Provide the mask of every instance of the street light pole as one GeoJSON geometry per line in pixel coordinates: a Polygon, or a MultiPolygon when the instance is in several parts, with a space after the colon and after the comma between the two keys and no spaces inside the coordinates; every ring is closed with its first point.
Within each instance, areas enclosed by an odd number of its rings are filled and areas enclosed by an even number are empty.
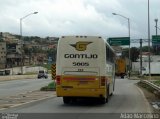
{"type": "Polygon", "coordinates": [[[20,19],[20,40],[21,44],[20,42],[21,46],[21,74],[23,74],[23,50],[22,52],[23,47],[22,34],[22,20],[29,16],[33,14],[37,14],[39,12],[35,12],[28,14],[25,16],[21,18],[20,19]]]}
{"type": "MultiPolygon", "coordinates": [[[[122,17],[126,19],[127,19],[128,23],[128,31],[129,41],[130,39],[130,19],[129,18],[124,16],[120,14],[114,13],[111,14],[116,15],[117,15],[122,17]]],[[[128,53],[129,59],[129,79],[130,77],[130,73],[131,68],[131,64],[130,60],[131,62],[130,53],[130,41],[129,44],[129,55],[128,53]]]]}
{"type": "MultiPolygon", "coordinates": [[[[130,51],[130,41],[129,44],[129,79],[130,77],[131,66],[131,62],[130,51]]],[[[128,27],[129,37],[129,41],[130,39],[130,19],[128,17],[127,21],[128,19],[128,27]]]]}
{"type": "Polygon", "coordinates": [[[158,29],[157,25],[158,19],[155,19],[156,27],[155,25],[156,29],[156,36],[157,34],[157,29],[158,29]]]}
{"type": "Polygon", "coordinates": [[[148,58],[149,62],[148,60],[149,70],[149,79],[151,79],[151,69],[150,62],[151,58],[150,57],[150,11],[149,0],[148,1],[148,49],[149,55],[148,53],[148,58]]]}
{"type": "MultiPolygon", "coordinates": [[[[157,26],[158,27],[154,26],[159,30],[160,30],[160,28],[157,26]]],[[[157,32],[157,34],[158,34],[158,33],[157,32]]]]}
{"type": "MultiPolygon", "coordinates": [[[[156,33],[156,37],[158,33],[157,32],[158,26],[157,28],[158,19],[156,17],[155,21],[156,25],[155,24],[156,33]]],[[[156,53],[157,53],[157,49],[158,47],[159,46],[155,45],[155,49],[154,47],[156,53]]]]}

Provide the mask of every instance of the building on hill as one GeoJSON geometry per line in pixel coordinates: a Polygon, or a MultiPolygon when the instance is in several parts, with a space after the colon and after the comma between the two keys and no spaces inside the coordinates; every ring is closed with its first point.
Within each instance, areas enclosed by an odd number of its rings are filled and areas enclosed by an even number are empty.
{"type": "Polygon", "coordinates": [[[7,32],[3,32],[5,33],[2,33],[3,41],[4,41],[8,43],[18,43],[19,41],[18,35],[15,35],[7,32]]]}
{"type": "Polygon", "coordinates": [[[7,52],[6,47],[6,43],[4,42],[0,42],[0,68],[5,68],[6,66],[6,50],[7,52]]]}

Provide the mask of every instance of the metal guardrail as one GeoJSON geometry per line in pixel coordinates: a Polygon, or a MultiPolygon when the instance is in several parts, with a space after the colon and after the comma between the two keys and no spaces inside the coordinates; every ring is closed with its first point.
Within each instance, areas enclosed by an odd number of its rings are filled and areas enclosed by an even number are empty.
{"type": "Polygon", "coordinates": [[[141,82],[146,84],[150,86],[156,90],[160,93],[160,87],[146,80],[141,80],[141,82]]]}

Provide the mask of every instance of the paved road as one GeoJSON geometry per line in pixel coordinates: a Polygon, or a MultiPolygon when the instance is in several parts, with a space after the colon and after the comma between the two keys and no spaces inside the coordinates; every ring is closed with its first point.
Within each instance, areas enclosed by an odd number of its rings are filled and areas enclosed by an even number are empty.
{"type": "Polygon", "coordinates": [[[0,98],[11,96],[16,95],[23,93],[25,93],[29,91],[38,90],[43,86],[49,85],[47,84],[52,81],[51,80],[50,78],[47,79],[23,79],[19,80],[5,81],[0,82],[0,98]]]}
{"type": "Polygon", "coordinates": [[[86,101],[81,101],[77,103],[67,105],[63,104],[62,98],[60,97],[55,97],[45,100],[33,103],[32,103],[18,107],[5,110],[2,111],[5,112],[13,112],[36,113],[128,113],[147,113],[151,112],[151,110],[149,104],[145,98],[142,92],[135,84],[138,81],[123,79],[116,79],[116,85],[114,94],[110,99],[108,104],[102,105],[95,103],[90,103],[85,100],[86,101]]]}

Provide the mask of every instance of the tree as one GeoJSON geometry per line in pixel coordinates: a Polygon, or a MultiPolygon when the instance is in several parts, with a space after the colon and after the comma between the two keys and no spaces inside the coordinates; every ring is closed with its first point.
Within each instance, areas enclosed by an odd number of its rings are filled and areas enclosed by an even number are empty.
{"type": "Polygon", "coordinates": [[[130,53],[131,54],[130,57],[132,62],[136,62],[139,57],[140,52],[139,48],[133,47],[132,46],[130,53]]]}
{"type": "Polygon", "coordinates": [[[43,49],[33,47],[32,50],[32,52],[36,54],[37,53],[46,53],[46,51],[42,50],[43,49]]]}
{"type": "MultiPolygon", "coordinates": [[[[148,52],[148,48],[149,48],[148,46],[143,46],[142,48],[142,52],[148,52]]],[[[154,53],[153,48],[151,46],[150,49],[151,52],[154,53]]]]}
{"type": "Polygon", "coordinates": [[[129,49],[128,48],[124,48],[122,52],[122,57],[125,58],[125,57],[129,58],[128,55],[129,57],[128,53],[129,55],[129,49]]]}
{"type": "Polygon", "coordinates": [[[23,49],[25,54],[29,54],[29,48],[28,47],[24,47],[23,49]]]}
{"type": "MultiPolygon", "coordinates": [[[[139,48],[133,47],[130,49],[130,58],[132,62],[136,62],[136,61],[139,57],[139,48]]],[[[129,48],[125,48],[124,50],[123,48],[122,57],[126,57],[129,58],[129,48]]]]}
{"type": "Polygon", "coordinates": [[[49,49],[47,52],[48,59],[50,57],[51,57],[53,62],[57,61],[56,60],[56,53],[57,53],[56,49],[52,48],[53,49],[49,49]]]}

